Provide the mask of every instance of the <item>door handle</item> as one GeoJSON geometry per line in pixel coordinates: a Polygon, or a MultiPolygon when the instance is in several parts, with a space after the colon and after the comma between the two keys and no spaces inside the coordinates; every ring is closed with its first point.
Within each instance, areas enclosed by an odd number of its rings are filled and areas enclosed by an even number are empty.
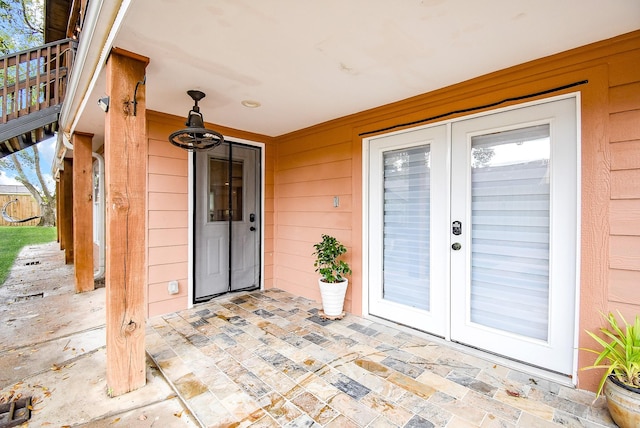
{"type": "Polygon", "coordinates": [[[257,229],[253,226],[251,226],[250,228],[250,232],[251,230],[252,232],[256,230],[257,229]]]}
{"type": "Polygon", "coordinates": [[[452,244],[452,249],[456,251],[460,250],[461,248],[461,244],[456,242],[452,244]]]}

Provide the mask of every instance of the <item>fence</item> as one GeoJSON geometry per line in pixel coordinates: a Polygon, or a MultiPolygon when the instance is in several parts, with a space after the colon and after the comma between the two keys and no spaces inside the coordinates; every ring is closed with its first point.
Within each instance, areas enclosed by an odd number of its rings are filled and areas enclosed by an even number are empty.
{"type": "MultiPolygon", "coordinates": [[[[7,207],[7,214],[16,219],[22,219],[41,214],[40,207],[34,198],[29,194],[0,194],[0,209],[8,202],[12,200],[18,199],[18,202],[12,203],[7,207]]],[[[24,223],[12,223],[5,221],[0,215],[0,226],[35,226],[39,223],[39,219],[35,219],[24,223]]]]}

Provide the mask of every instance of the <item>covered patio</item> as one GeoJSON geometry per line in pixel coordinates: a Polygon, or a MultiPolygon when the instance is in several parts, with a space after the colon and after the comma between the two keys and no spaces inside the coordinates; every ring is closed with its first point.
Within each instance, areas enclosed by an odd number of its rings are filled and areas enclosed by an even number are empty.
{"type": "MultiPolygon", "coordinates": [[[[95,277],[105,276],[108,395],[117,396],[144,387],[146,347],[204,424],[292,423],[381,424],[533,426],[551,421],[598,426],[587,394],[573,404],[575,390],[547,384],[534,376],[543,368],[577,388],[595,390],[597,373],[578,370],[592,363],[592,355],[577,350],[591,344],[587,333],[601,325],[596,313],[619,310],[626,315],[638,312],[638,252],[638,133],[638,33],[634,4],[612,8],[522,5],[515,10],[499,1],[478,11],[445,2],[418,2],[404,8],[358,2],[346,9],[341,3],[315,2],[315,9],[268,1],[255,9],[234,1],[212,9],[205,2],[157,6],[152,1],[83,1],[81,33],[72,80],[62,108],[54,174],[59,177],[60,239],[68,263],[74,262],[76,292],[93,291],[95,277]],[[468,137],[542,125],[562,122],[567,135],[544,131],[559,151],[531,160],[556,168],[535,178],[542,191],[523,189],[502,196],[510,202],[530,193],[543,202],[536,228],[517,237],[494,226],[510,222],[490,217],[487,232],[499,256],[480,266],[472,264],[473,212],[469,175],[473,169],[468,137]],[[382,297],[384,261],[397,257],[380,246],[386,225],[384,205],[371,196],[385,193],[380,159],[394,151],[407,151],[419,143],[423,151],[424,199],[401,205],[412,208],[398,221],[410,236],[419,223],[425,259],[409,263],[426,269],[398,276],[409,297],[397,303],[382,297]],[[353,270],[345,303],[348,318],[321,326],[315,320],[318,300],[310,248],[322,233],[331,233],[347,245],[353,270]],[[183,94],[193,89],[210,95],[201,107],[214,122],[206,125],[226,138],[218,153],[190,154],[167,141],[184,126],[184,115],[191,104],[183,94]],[[465,324],[476,295],[470,292],[469,271],[492,268],[488,299],[508,296],[485,310],[495,319],[465,324]],[[474,349],[528,363],[527,375],[517,375],[495,363],[472,363],[449,354],[459,343],[474,349]],[[521,270],[536,281],[513,280],[501,257],[514,255],[499,243],[510,235],[532,264],[521,270]],[[244,161],[232,147],[250,147],[256,157],[237,175],[214,183],[209,177],[244,161]],[[199,288],[210,283],[233,289],[261,289],[264,294],[233,294],[205,305],[194,305],[222,291],[199,288]],[[503,308],[519,308],[516,318],[527,328],[534,312],[540,314],[535,335],[513,330],[503,308]],[[419,331],[392,331],[374,321],[381,318],[453,341],[428,345],[419,331]],[[500,416],[473,403],[455,404],[479,395],[516,412],[500,416]],[[231,196],[234,183],[251,183],[251,205],[231,196]],[[533,36],[553,16],[556,43],[533,36]],[[245,284],[232,282],[235,262],[249,260],[245,284]],[[320,394],[306,384],[306,376],[322,379],[332,393],[320,394]],[[306,414],[299,394],[331,413],[306,414]],[[199,10],[212,25],[193,27],[193,10],[199,10]],[[368,413],[373,407],[405,414],[395,418],[368,413]],[[226,206],[212,195],[228,186],[226,206]],[[425,129],[419,141],[395,141],[425,129]],[[422,291],[421,306],[415,310],[416,290],[422,291]],[[234,233],[234,222],[242,221],[242,235],[234,233]],[[246,245],[235,245],[248,235],[255,237],[246,245]],[[551,405],[560,396],[563,413],[551,405]],[[213,280],[200,274],[210,271],[220,275],[213,280]],[[562,113],[545,109],[562,104],[562,113]],[[494,25],[475,27],[477,19],[494,25]],[[567,184],[560,194],[554,182],[567,184]],[[309,353],[316,347],[328,355],[309,353]]],[[[416,244],[410,239],[397,246],[411,253],[416,244]]]]}
{"type": "Polygon", "coordinates": [[[149,319],[146,335],[146,350],[201,424],[208,427],[228,426],[279,427],[543,427],[559,426],[580,427],[614,427],[602,399],[593,402],[595,394],[564,386],[481,359],[424,335],[403,331],[349,314],[342,320],[328,321],[318,317],[319,306],[316,302],[276,289],[263,291],[231,294],[183,311],[149,319]]]}
{"type": "Polygon", "coordinates": [[[204,427],[514,427],[614,427],[601,397],[594,403],[594,394],[551,382],[474,356],[470,350],[463,352],[430,336],[390,327],[349,314],[342,320],[324,321],[318,315],[319,303],[276,289],[228,294],[186,310],[151,318],[147,324],[145,338],[146,358],[144,388],[113,398],[105,398],[106,382],[105,288],[74,294],[73,272],[55,243],[26,248],[15,264],[8,282],[0,289],[2,332],[0,336],[0,401],[17,395],[33,397],[30,426],[78,426],[193,427],[193,417],[204,427]]]}

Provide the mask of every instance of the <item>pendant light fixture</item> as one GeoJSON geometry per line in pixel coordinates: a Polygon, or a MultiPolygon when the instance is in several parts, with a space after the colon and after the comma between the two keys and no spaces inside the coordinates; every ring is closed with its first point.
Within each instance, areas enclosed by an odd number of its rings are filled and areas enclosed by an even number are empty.
{"type": "Polygon", "coordinates": [[[186,93],[194,100],[194,107],[189,111],[186,123],[187,128],[173,132],[169,137],[169,141],[176,146],[189,151],[205,151],[220,145],[224,140],[222,134],[205,128],[203,118],[198,106],[198,102],[206,96],[203,92],[196,90],[190,90],[186,93]]]}

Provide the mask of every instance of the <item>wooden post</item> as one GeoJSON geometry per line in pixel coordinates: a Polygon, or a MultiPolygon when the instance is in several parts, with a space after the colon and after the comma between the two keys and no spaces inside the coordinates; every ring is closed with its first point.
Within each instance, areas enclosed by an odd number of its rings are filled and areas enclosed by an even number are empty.
{"type": "MultiPolygon", "coordinates": [[[[61,195],[60,174],[58,179],[55,183],[56,208],[56,223],[57,241],[60,245],[60,249],[63,249],[61,240],[60,225],[60,221],[61,217],[60,215],[61,199],[61,195]]],[[[62,173],[60,170],[59,174],[62,173]]]]}
{"type": "Polygon", "coordinates": [[[93,247],[93,201],[92,134],[86,134],[75,132],[72,137],[74,158],[73,179],[73,224],[75,283],[75,289],[76,293],[94,290],[93,247]]]}
{"type": "Polygon", "coordinates": [[[105,129],[106,239],[106,284],[107,386],[110,397],[120,395],[145,385],[145,300],[147,279],[146,270],[146,203],[147,161],[148,145],[146,133],[146,86],[143,82],[148,59],[135,54],[114,48],[109,57],[106,67],[106,92],[110,99],[110,107],[106,114],[105,129]]]}
{"type": "Polygon", "coordinates": [[[73,263],[74,258],[73,237],[73,190],[72,186],[73,166],[72,160],[64,158],[64,169],[61,173],[60,177],[61,181],[62,199],[62,203],[60,208],[61,214],[60,222],[62,247],[65,252],[65,264],[73,263]]]}
{"type": "Polygon", "coordinates": [[[60,250],[65,250],[65,243],[64,241],[65,237],[63,232],[64,226],[64,211],[65,189],[64,182],[65,178],[64,173],[64,161],[63,159],[61,166],[59,174],[58,189],[58,201],[56,209],[57,209],[57,226],[60,246],[60,250]]]}

